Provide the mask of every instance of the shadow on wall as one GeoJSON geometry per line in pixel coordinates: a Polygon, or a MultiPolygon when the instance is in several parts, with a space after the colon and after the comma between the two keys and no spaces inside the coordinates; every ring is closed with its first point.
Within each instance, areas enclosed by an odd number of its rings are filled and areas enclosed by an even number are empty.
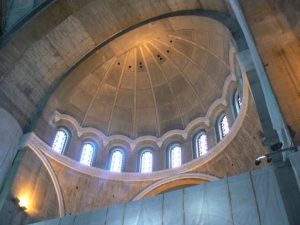
{"type": "Polygon", "coordinates": [[[37,1],[33,0],[20,1],[14,0],[10,0],[12,1],[5,1],[4,6],[6,13],[4,32],[8,32],[16,27],[16,26],[20,26],[36,14],[40,9],[38,8],[42,8],[46,6],[51,3],[51,0],[41,0],[37,1]]]}
{"type": "Polygon", "coordinates": [[[5,177],[17,152],[18,148],[19,140],[22,135],[22,130],[17,121],[6,111],[0,107],[0,156],[1,154],[0,161],[0,187],[2,187],[5,177]]]}
{"type": "MultiPolygon", "coordinates": [[[[1,108],[0,109],[0,164],[0,190],[1,190],[4,183],[5,178],[11,166],[17,152],[18,148],[19,140],[22,135],[22,130],[18,123],[8,112],[1,108]]],[[[10,218],[9,217],[8,215],[3,215],[3,211],[0,214],[0,224],[4,224],[6,218],[10,218]]],[[[15,207],[13,206],[9,209],[14,209],[15,207]]],[[[10,211],[6,211],[4,212],[11,213],[10,211]]],[[[13,205],[13,202],[10,203],[13,205]]]]}

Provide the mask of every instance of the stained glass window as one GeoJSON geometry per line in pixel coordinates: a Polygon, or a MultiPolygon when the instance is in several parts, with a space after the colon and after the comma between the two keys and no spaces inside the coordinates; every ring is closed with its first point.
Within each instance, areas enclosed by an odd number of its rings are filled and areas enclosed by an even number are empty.
{"type": "Polygon", "coordinates": [[[236,116],[237,116],[240,110],[242,103],[241,98],[238,91],[237,89],[234,95],[234,102],[233,100],[234,109],[236,116]]]}
{"type": "Polygon", "coordinates": [[[124,154],[122,150],[120,149],[117,149],[113,150],[111,157],[110,170],[111,171],[116,172],[120,172],[122,171],[123,163],[124,154]]]}
{"type": "Polygon", "coordinates": [[[140,172],[144,173],[151,172],[152,172],[153,166],[153,155],[152,150],[145,150],[141,153],[140,160],[140,172]]]}
{"type": "Polygon", "coordinates": [[[57,152],[62,154],[65,149],[65,147],[66,147],[69,135],[67,131],[65,129],[60,128],[57,132],[54,140],[52,145],[52,149],[57,152]]]}
{"type": "Polygon", "coordinates": [[[219,122],[219,129],[220,135],[220,139],[224,138],[229,132],[230,128],[229,130],[229,125],[228,121],[227,116],[223,114],[220,118],[221,118],[219,122]]]}
{"type": "Polygon", "coordinates": [[[169,152],[169,167],[171,168],[175,168],[181,166],[181,146],[179,144],[175,144],[171,146],[169,152]]]}
{"type": "Polygon", "coordinates": [[[240,109],[242,105],[242,103],[240,95],[238,93],[237,97],[237,101],[239,108],[240,109]]]}
{"type": "Polygon", "coordinates": [[[85,143],[82,148],[81,156],[80,159],[80,163],[85,164],[83,165],[91,166],[92,164],[94,154],[95,150],[95,145],[91,143],[85,143]]]}
{"type": "Polygon", "coordinates": [[[208,147],[207,140],[207,136],[205,132],[206,131],[201,131],[196,137],[195,141],[196,147],[196,153],[197,157],[199,157],[207,153],[208,147]]]}

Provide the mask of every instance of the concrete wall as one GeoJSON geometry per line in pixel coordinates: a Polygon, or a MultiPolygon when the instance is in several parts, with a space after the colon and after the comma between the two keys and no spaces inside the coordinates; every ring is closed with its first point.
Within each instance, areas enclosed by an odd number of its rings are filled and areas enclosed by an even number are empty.
{"type": "Polygon", "coordinates": [[[22,131],[18,123],[8,112],[1,108],[0,109],[0,156],[1,154],[0,161],[0,188],[2,187],[5,177],[9,169],[18,149],[19,139],[22,135],[22,131]]]}
{"type": "Polygon", "coordinates": [[[101,225],[138,225],[145,224],[149,225],[153,224],[180,225],[210,224],[217,225],[232,225],[236,224],[249,225],[288,225],[287,216],[272,167],[268,168],[206,184],[187,188],[167,193],[150,198],[125,204],[117,205],[107,208],[99,209],[94,211],[53,220],[36,223],[36,225],[90,225],[94,224],[101,225]]]}
{"type": "MultiPolygon", "coordinates": [[[[7,175],[18,150],[19,139],[22,135],[22,131],[17,121],[6,111],[0,107],[0,191],[3,186],[7,175]]],[[[8,224],[11,219],[12,214],[15,218],[15,219],[19,221],[23,215],[16,213],[17,207],[15,207],[14,203],[10,201],[4,204],[5,210],[0,212],[0,225],[8,224]]]]}
{"type": "MultiPolygon", "coordinates": [[[[276,6],[272,0],[256,0],[252,1],[244,0],[240,0],[243,11],[253,33],[258,49],[263,61],[267,73],[271,82],[272,87],[274,91],[285,120],[290,127],[296,132],[295,143],[300,144],[300,60],[300,49],[299,40],[295,34],[294,30],[290,26],[285,16],[276,6]]],[[[297,5],[296,1],[277,1],[290,8],[298,9],[292,6],[297,5]]],[[[299,15],[295,12],[294,16],[294,20],[300,21],[299,15]]],[[[284,10],[283,5],[280,9],[284,10]]]]}
{"type": "Polygon", "coordinates": [[[297,0],[272,0],[276,5],[278,9],[279,10],[283,13],[290,25],[290,26],[294,31],[299,40],[300,40],[300,2],[297,0]]]}
{"type": "Polygon", "coordinates": [[[12,29],[15,25],[23,20],[25,16],[26,16],[31,13],[34,9],[44,2],[46,0],[41,0],[37,1],[33,0],[22,1],[14,0],[4,0],[3,6],[4,5],[5,5],[6,17],[4,22],[5,24],[4,31],[6,32],[12,29]]]}
{"type": "Polygon", "coordinates": [[[38,221],[57,217],[59,216],[58,209],[57,197],[55,192],[55,188],[52,182],[48,172],[38,157],[30,152],[25,153],[23,160],[21,163],[10,193],[7,198],[3,208],[0,211],[0,225],[10,225],[12,224],[17,225],[24,224],[29,221],[38,221]],[[27,202],[26,211],[20,209],[20,203],[16,202],[16,197],[21,202],[27,202]],[[16,182],[21,185],[15,185],[16,182]]]}

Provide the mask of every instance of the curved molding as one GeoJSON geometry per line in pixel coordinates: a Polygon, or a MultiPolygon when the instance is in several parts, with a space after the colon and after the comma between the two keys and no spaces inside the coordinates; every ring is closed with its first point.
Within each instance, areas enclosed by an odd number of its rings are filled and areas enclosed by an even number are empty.
{"type": "Polygon", "coordinates": [[[117,173],[102,169],[83,165],[76,161],[66,156],[60,154],[52,150],[50,146],[33,133],[30,136],[24,146],[28,146],[37,153],[42,152],[45,156],[49,157],[54,160],[58,163],[80,173],[99,178],[109,180],[128,181],[126,182],[135,181],[150,181],[162,179],[172,176],[176,174],[181,174],[189,172],[204,165],[214,159],[218,155],[223,152],[236,136],[240,129],[247,114],[248,107],[250,94],[248,81],[245,78],[245,74],[243,74],[244,78],[243,87],[244,92],[243,95],[243,103],[239,115],[235,121],[228,135],[227,135],[216,145],[210,149],[208,153],[204,156],[193,160],[184,164],[178,168],[168,169],[157,171],[150,173],[144,174],[140,173],[128,172],[117,173]]]}
{"type": "Polygon", "coordinates": [[[160,180],[150,185],[143,190],[132,199],[132,201],[140,200],[140,199],[144,198],[147,194],[151,192],[157,188],[163,185],[171,182],[180,180],[185,179],[195,179],[209,181],[207,182],[219,180],[217,177],[201,173],[187,173],[185,174],[180,174],[160,180]]]}
{"type": "Polygon", "coordinates": [[[64,216],[65,215],[65,211],[64,200],[61,188],[59,182],[55,173],[51,165],[51,164],[45,154],[39,149],[41,148],[37,148],[34,141],[31,141],[37,136],[33,133],[30,133],[26,135],[25,136],[21,142],[23,142],[22,145],[23,148],[26,147],[30,148],[42,162],[49,174],[53,183],[55,190],[58,202],[59,209],[59,213],[60,217],[64,216]]]}

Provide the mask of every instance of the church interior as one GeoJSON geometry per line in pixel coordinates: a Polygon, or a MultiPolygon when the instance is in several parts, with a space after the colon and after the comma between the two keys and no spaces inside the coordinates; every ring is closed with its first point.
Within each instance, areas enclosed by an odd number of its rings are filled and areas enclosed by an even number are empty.
{"type": "Polygon", "coordinates": [[[43,0],[1,0],[0,51],[0,225],[238,225],[300,225],[300,2],[296,0],[43,0]]]}

